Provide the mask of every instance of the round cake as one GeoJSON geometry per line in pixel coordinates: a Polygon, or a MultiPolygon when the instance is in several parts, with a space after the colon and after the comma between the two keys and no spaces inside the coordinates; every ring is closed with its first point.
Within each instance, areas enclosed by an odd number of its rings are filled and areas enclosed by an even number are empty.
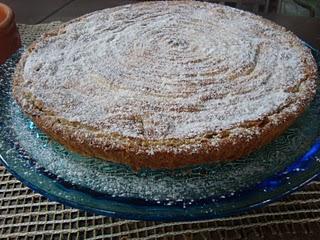
{"type": "Polygon", "coordinates": [[[238,159],[265,145],[281,134],[308,106],[316,92],[316,64],[310,52],[296,36],[284,28],[253,14],[222,5],[191,1],[179,1],[161,2],[157,1],[134,4],[94,12],[63,24],[57,29],[47,33],[31,45],[21,58],[16,70],[13,86],[13,94],[24,112],[48,135],[71,150],[82,154],[129,165],[133,168],[164,168],[171,169],[193,164],[199,164],[238,159]]]}

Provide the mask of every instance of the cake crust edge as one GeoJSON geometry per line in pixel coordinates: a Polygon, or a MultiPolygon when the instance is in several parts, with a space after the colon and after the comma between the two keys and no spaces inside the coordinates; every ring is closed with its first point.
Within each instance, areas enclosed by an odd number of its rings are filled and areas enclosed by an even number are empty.
{"type": "MultiPolygon", "coordinates": [[[[296,111],[286,111],[287,106],[279,112],[277,112],[267,117],[271,117],[277,121],[265,121],[265,119],[260,119],[250,125],[252,126],[237,127],[244,132],[241,137],[232,135],[228,135],[228,132],[220,132],[218,144],[212,144],[210,137],[198,136],[193,138],[183,139],[161,140],[155,141],[102,133],[80,123],[74,123],[55,115],[54,113],[43,108],[43,103],[24,91],[23,85],[24,81],[23,74],[24,65],[29,54],[36,50],[38,41],[45,41],[49,38],[62,32],[64,27],[69,22],[62,25],[58,28],[42,35],[39,40],[33,43],[23,55],[18,64],[13,79],[13,94],[18,104],[21,108],[33,121],[40,129],[53,139],[72,151],[88,156],[94,157],[118,163],[126,164],[137,170],[142,168],[161,169],[173,169],[191,165],[233,160],[245,156],[267,144],[280,135],[304,112],[311,102],[315,94],[316,90],[317,69],[315,61],[308,50],[305,50],[305,79],[300,83],[299,91],[302,89],[298,103],[291,103],[296,105],[296,111]],[[156,145],[161,146],[161,150],[150,153],[150,147],[156,145]],[[259,128],[258,133],[252,135],[247,132],[255,128],[259,128]]],[[[279,26],[268,20],[263,19],[268,24],[279,26]]],[[[80,20],[85,16],[72,20],[71,22],[80,20]]],[[[303,44],[294,41],[294,45],[303,44]]]]}

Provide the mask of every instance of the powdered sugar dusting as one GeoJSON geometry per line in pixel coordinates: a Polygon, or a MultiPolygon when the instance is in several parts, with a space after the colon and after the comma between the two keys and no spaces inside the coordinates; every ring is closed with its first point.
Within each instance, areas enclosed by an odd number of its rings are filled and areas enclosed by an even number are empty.
{"type": "Polygon", "coordinates": [[[54,109],[55,114],[73,122],[81,122],[107,133],[115,132],[125,136],[149,139],[187,138],[202,135],[209,131],[217,132],[235,127],[242,123],[262,119],[296,100],[297,93],[288,89],[298,88],[302,80],[305,79],[303,57],[306,53],[298,43],[298,39],[280,27],[268,24],[262,19],[248,13],[220,5],[196,2],[150,2],[97,11],[67,25],[60,34],[37,43],[36,50],[27,58],[24,69],[25,87],[49,109],[54,109]]]}

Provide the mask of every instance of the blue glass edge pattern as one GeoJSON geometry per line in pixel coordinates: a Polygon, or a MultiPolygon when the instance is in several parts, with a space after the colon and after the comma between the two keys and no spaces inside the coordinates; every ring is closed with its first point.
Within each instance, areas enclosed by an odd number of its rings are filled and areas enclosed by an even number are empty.
{"type": "MultiPolygon", "coordinates": [[[[49,193],[45,191],[23,178],[10,167],[0,153],[0,160],[11,174],[24,184],[34,191],[39,193],[49,199],[49,200],[59,202],[65,205],[82,210],[88,211],[97,214],[117,218],[137,220],[156,221],[162,221],[166,222],[177,221],[187,221],[204,220],[208,219],[224,217],[236,214],[240,214],[249,210],[261,207],[276,201],[297,190],[313,180],[320,175],[320,173],[316,173],[305,181],[294,187],[290,190],[286,192],[282,193],[275,197],[271,199],[265,199],[264,201],[253,204],[241,209],[237,209],[218,214],[214,213],[203,214],[195,216],[191,216],[187,214],[184,216],[161,216],[149,214],[140,215],[127,213],[127,214],[95,208],[92,208],[82,204],[73,201],[67,200],[63,198],[49,193]]],[[[268,186],[270,182],[272,186],[272,183],[276,177],[272,177],[257,185],[248,192],[241,192],[245,195],[256,190],[261,191],[260,186],[268,186]]],[[[234,196],[225,198],[224,201],[231,201],[237,199],[240,195],[234,195],[234,196]]],[[[317,152],[313,152],[315,154],[319,152],[320,145],[320,141],[318,138],[317,143],[317,152]]],[[[307,159],[311,162],[317,160],[311,156],[307,159]]],[[[304,156],[309,154],[309,152],[297,161],[292,164],[293,166],[296,162],[300,162],[304,157],[304,156]]],[[[279,176],[286,176],[292,172],[288,172],[282,175],[280,172],[279,176]]],[[[161,211],[161,207],[160,209],[159,206],[152,209],[155,210],[161,211]]],[[[146,213],[148,213],[148,206],[143,206],[143,208],[146,208],[146,213]]],[[[62,185],[61,187],[65,191],[70,191],[70,189],[65,189],[62,185]]],[[[166,206],[166,210],[170,207],[166,206]]],[[[134,207],[139,207],[137,206],[131,206],[134,207]]],[[[298,173],[299,171],[295,172],[298,173]]]]}
{"type": "Polygon", "coordinates": [[[168,206],[168,201],[163,201],[145,200],[140,198],[120,197],[114,197],[109,194],[101,193],[79,185],[70,183],[52,173],[47,171],[44,167],[36,167],[36,160],[29,156],[28,157],[26,152],[22,152],[18,145],[14,145],[14,148],[21,153],[22,157],[26,160],[29,168],[33,168],[43,175],[50,179],[55,181],[63,186],[64,189],[70,189],[85,193],[97,199],[101,199],[139,206],[160,207],[158,206],[169,207],[182,207],[187,205],[192,206],[202,206],[214,202],[218,203],[237,200],[235,199],[244,197],[262,190],[265,192],[270,191],[274,191],[279,185],[283,184],[294,175],[304,171],[310,167],[316,160],[315,156],[320,150],[320,138],[317,138],[314,144],[307,153],[288,166],[282,171],[250,188],[244,189],[240,192],[221,198],[220,196],[212,196],[208,198],[191,201],[187,199],[183,201],[176,202],[168,206]]]}

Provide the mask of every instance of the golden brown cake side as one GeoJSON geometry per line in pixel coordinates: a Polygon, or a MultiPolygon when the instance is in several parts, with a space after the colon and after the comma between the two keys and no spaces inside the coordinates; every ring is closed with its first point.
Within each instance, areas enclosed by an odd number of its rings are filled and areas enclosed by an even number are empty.
{"type": "MultiPolygon", "coordinates": [[[[237,10],[231,10],[223,6],[200,3],[191,3],[198,7],[209,8],[209,11],[235,11],[239,16],[243,15],[280,32],[285,32],[288,38],[288,44],[298,52],[302,52],[298,66],[303,71],[292,85],[288,84],[283,87],[283,92],[289,94],[288,100],[286,99],[273,109],[271,103],[265,106],[271,108],[267,111],[259,110],[259,114],[255,117],[240,120],[225,127],[203,130],[199,128],[195,134],[191,129],[179,129],[179,125],[175,126],[176,132],[162,134],[163,130],[162,126],[163,122],[153,122],[154,126],[143,128],[143,123],[150,123],[146,119],[155,112],[154,108],[141,114],[133,113],[127,117],[136,128],[141,121],[143,130],[138,136],[124,131],[105,131],[107,127],[79,121],[75,118],[65,116],[54,106],[41,95],[36,95],[38,88],[45,88],[34,83],[39,79],[26,79],[25,75],[26,63],[32,54],[36,54],[61,35],[68,33],[68,23],[64,24],[58,29],[44,35],[28,49],[18,64],[14,80],[13,93],[18,103],[25,113],[29,115],[39,128],[54,139],[68,148],[79,153],[129,165],[136,169],[143,167],[150,168],[167,168],[171,169],[192,164],[198,164],[226,160],[233,160],[246,155],[268,143],[278,136],[292,124],[296,118],[302,114],[312,100],[315,93],[316,65],[310,53],[293,34],[265,19],[237,10]]],[[[191,104],[182,105],[175,109],[175,119],[179,119],[179,113],[185,114],[183,121],[195,121],[193,116],[185,117],[201,111],[201,104],[207,104],[211,97],[219,99],[221,93],[229,88],[229,84],[216,95],[201,94],[199,98],[200,104],[195,107],[191,104]]],[[[236,71],[223,75],[231,80],[237,79],[239,88],[251,86],[240,82],[242,78],[246,81],[246,75],[236,71]]],[[[176,39],[172,39],[165,43],[170,45],[170,50],[181,51],[175,47],[188,48],[190,43],[181,40],[171,43],[176,39]]],[[[201,90],[191,79],[186,88],[186,98],[197,94],[201,90]]],[[[201,88],[206,89],[219,73],[206,74],[201,80],[201,88]]],[[[128,6],[131,10],[137,6],[141,9],[145,7],[147,12],[154,6],[159,6],[164,4],[151,2],[128,6]]],[[[255,77],[250,74],[261,67],[251,65],[244,62],[244,70],[249,77],[249,81],[255,77]]],[[[158,100],[160,93],[153,90],[148,90],[148,104],[158,100]]],[[[105,80],[108,84],[108,89],[115,92],[119,91],[118,84],[116,90],[111,88],[107,79],[92,76],[86,80],[100,82],[105,80]]],[[[84,21],[96,14],[93,13],[72,21],[71,24],[84,21]]],[[[34,68],[33,72],[41,71],[42,65],[37,64],[28,66],[34,68]]],[[[185,7],[184,3],[173,2],[166,5],[185,7]]],[[[42,83],[50,85],[50,74],[40,76],[48,79],[42,83]]],[[[163,102],[172,96],[165,92],[163,102]]],[[[262,106],[267,99],[267,95],[260,99],[262,106]]],[[[215,113],[214,109],[208,110],[208,117],[215,113]]],[[[115,12],[121,11],[122,7],[107,11],[115,12]]],[[[65,88],[54,89],[52,84],[51,88],[58,93],[65,88]]],[[[67,112],[70,103],[63,103],[67,112]]],[[[197,65],[197,59],[193,58],[191,64],[197,65]]],[[[258,55],[264,50],[259,44],[258,55]]],[[[236,111],[246,107],[241,107],[230,108],[236,111]]],[[[246,88],[237,94],[246,94],[246,88]]],[[[226,118],[226,121],[232,121],[232,116],[230,112],[230,119],[226,118]]],[[[159,107],[162,115],[167,113],[159,107]]],[[[89,87],[85,91],[95,91],[89,87]]],[[[264,86],[260,82],[255,86],[264,86]]],[[[217,113],[225,109],[216,109],[217,113]]],[[[250,99],[243,104],[250,104],[250,99]]],[[[239,99],[247,100],[247,96],[239,99]]],[[[144,96],[145,92],[141,92],[141,96],[144,96]]],[[[173,107],[169,104],[164,107],[173,107]]],[[[213,69],[221,71],[222,68],[213,69]]],[[[224,97],[229,97],[228,92],[224,97]]],[[[230,104],[235,104],[230,99],[230,104]]],[[[223,39],[229,44],[229,40],[223,39]]],[[[75,95],[79,92],[71,92],[75,95]]],[[[196,122],[192,126],[197,127],[196,122]]],[[[202,65],[207,66],[205,61],[202,65]]],[[[66,84],[62,85],[67,89],[66,84]]]]}

